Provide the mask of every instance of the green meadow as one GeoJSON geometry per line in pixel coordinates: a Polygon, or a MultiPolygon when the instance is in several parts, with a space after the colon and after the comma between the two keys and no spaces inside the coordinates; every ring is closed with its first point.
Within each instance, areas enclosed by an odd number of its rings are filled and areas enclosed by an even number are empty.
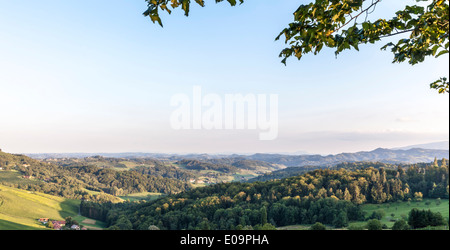
{"type": "MultiPolygon", "coordinates": [[[[421,210],[429,210],[433,212],[439,212],[444,218],[449,219],[449,199],[443,199],[439,201],[436,199],[424,199],[421,201],[407,201],[395,202],[379,204],[367,204],[363,205],[363,209],[366,213],[366,217],[369,217],[373,212],[378,210],[384,215],[381,220],[380,220],[382,224],[386,224],[390,229],[396,221],[403,218],[406,220],[409,213],[414,207],[421,210]]],[[[360,226],[364,225],[368,222],[354,222],[350,225],[360,226]]]]}
{"type": "MultiPolygon", "coordinates": [[[[395,222],[395,221],[403,218],[407,221],[408,213],[414,208],[422,210],[429,210],[433,212],[439,212],[447,220],[449,217],[449,199],[443,199],[439,201],[435,199],[425,199],[419,202],[413,201],[407,202],[403,201],[379,204],[366,204],[362,205],[362,209],[366,214],[366,218],[370,217],[374,211],[379,211],[383,216],[381,220],[380,220],[382,224],[386,224],[387,227],[391,229],[395,222]]],[[[312,225],[293,225],[276,228],[279,230],[309,230],[312,225]]],[[[349,227],[358,227],[363,228],[367,223],[367,221],[353,221],[349,223],[349,227]]],[[[329,225],[325,225],[328,230],[334,230],[335,228],[329,225]]]]}
{"type": "Polygon", "coordinates": [[[5,183],[14,184],[35,184],[39,182],[33,179],[27,179],[23,178],[23,176],[20,172],[15,170],[10,170],[12,171],[0,171],[0,181],[5,183]]]}
{"type": "Polygon", "coordinates": [[[160,193],[146,192],[142,192],[140,193],[128,194],[128,195],[118,197],[124,200],[133,201],[146,200],[150,201],[155,200],[159,198],[165,194],[160,193]]]}
{"type": "Polygon", "coordinates": [[[0,230],[27,230],[46,229],[46,227],[36,220],[40,218],[48,218],[58,220],[63,220],[69,216],[74,217],[78,215],[78,210],[80,201],[76,200],[71,200],[36,192],[32,192],[4,186],[0,185],[0,230]]]}

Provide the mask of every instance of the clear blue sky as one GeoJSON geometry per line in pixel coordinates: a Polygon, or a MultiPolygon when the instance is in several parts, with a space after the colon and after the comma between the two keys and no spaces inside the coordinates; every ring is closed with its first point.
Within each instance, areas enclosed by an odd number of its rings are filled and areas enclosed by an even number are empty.
{"type": "MultiPolygon", "coordinates": [[[[305,56],[300,62],[292,58],[285,67],[278,56],[285,43],[273,40],[292,19],[292,13],[302,1],[247,0],[242,6],[230,7],[227,2],[218,4],[208,1],[205,8],[193,7],[188,18],[178,9],[169,16],[163,14],[164,29],[141,15],[146,8],[146,1],[88,0],[68,1],[44,0],[0,0],[0,148],[8,152],[24,153],[47,152],[203,152],[207,153],[224,152],[252,153],[257,152],[280,152],[339,153],[448,140],[449,118],[449,95],[439,95],[427,85],[441,76],[448,76],[448,56],[429,60],[419,65],[392,64],[392,54],[379,49],[385,42],[360,47],[360,51],[346,51],[335,58],[333,51],[327,50],[316,56],[305,56]],[[256,130],[172,130],[169,123],[171,111],[170,98],[177,93],[190,94],[194,85],[199,85],[205,93],[224,94],[228,93],[279,94],[279,137],[272,141],[260,141],[256,130]]],[[[388,16],[403,5],[416,2],[406,1],[382,1],[373,15],[388,16]]]]}

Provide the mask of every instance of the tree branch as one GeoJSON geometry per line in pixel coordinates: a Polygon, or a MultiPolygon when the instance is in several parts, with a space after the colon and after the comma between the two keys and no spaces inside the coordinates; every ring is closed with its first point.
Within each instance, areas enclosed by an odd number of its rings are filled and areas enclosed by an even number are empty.
{"type": "Polygon", "coordinates": [[[405,30],[397,32],[397,33],[390,34],[383,36],[378,37],[381,38],[379,39],[384,38],[397,35],[400,34],[410,32],[411,32],[415,29],[408,29],[410,30],[405,30]]]}
{"type": "Polygon", "coordinates": [[[353,17],[347,22],[343,25],[341,26],[337,29],[330,33],[331,34],[332,34],[338,31],[342,28],[349,24],[352,20],[356,19],[361,15],[366,12],[371,8],[376,5],[380,2],[381,2],[381,0],[377,0],[374,2],[368,7],[362,11],[357,15],[354,17],[353,17]]]}

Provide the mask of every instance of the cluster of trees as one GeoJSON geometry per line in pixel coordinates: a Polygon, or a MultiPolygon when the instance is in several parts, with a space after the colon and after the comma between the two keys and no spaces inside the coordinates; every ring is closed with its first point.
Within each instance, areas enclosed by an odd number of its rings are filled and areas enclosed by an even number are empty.
{"type": "Polygon", "coordinates": [[[14,169],[17,167],[25,165],[25,166],[32,165],[36,165],[45,166],[46,164],[34,159],[33,159],[21,154],[11,154],[3,152],[0,151],[0,168],[7,171],[10,170],[14,169]]]}
{"type": "Polygon", "coordinates": [[[142,192],[156,192],[168,194],[178,193],[186,190],[190,188],[190,185],[184,182],[178,180],[145,174],[135,171],[117,171],[117,170],[101,168],[93,166],[80,166],[76,167],[66,168],[75,179],[83,181],[87,188],[108,193],[116,196],[142,192]]]}
{"type": "MultiPolygon", "coordinates": [[[[449,222],[444,219],[440,212],[433,212],[430,210],[420,210],[414,207],[409,213],[407,219],[403,218],[395,221],[394,225],[392,226],[392,230],[406,230],[422,228],[430,227],[447,226],[449,222]]],[[[384,215],[380,214],[385,212],[375,211],[368,219],[367,223],[362,226],[357,226],[353,225],[348,228],[351,230],[361,230],[365,229],[372,230],[382,230],[388,228],[386,224],[382,224],[381,219],[384,215]]],[[[326,226],[319,222],[317,222],[309,228],[311,230],[326,230],[326,226]]]]}
{"type": "Polygon", "coordinates": [[[271,163],[257,160],[252,160],[246,159],[242,157],[227,157],[223,158],[203,159],[200,160],[196,159],[183,159],[175,162],[186,169],[193,170],[213,170],[225,173],[235,173],[242,169],[249,170],[256,170],[259,168],[274,169],[279,168],[271,163]]]}
{"type": "Polygon", "coordinates": [[[449,167],[446,159],[442,159],[441,161],[435,160],[433,164],[422,165],[414,166],[408,168],[406,172],[405,180],[409,185],[415,196],[416,192],[419,196],[422,194],[424,198],[442,198],[449,199],[449,167]]]}
{"type": "Polygon", "coordinates": [[[437,226],[446,225],[447,223],[440,213],[437,212],[435,213],[429,210],[420,210],[415,208],[410,211],[408,218],[408,224],[413,228],[422,228],[430,226],[437,226]]]}
{"type": "Polygon", "coordinates": [[[237,157],[228,157],[218,158],[206,159],[202,159],[202,161],[211,163],[216,164],[233,166],[239,169],[255,170],[261,167],[266,168],[277,168],[277,166],[272,164],[271,163],[259,160],[252,159],[248,159],[244,157],[240,156],[235,156],[237,157]]]}
{"type": "MultiPolygon", "coordinates": [[[[223,183],[196,189],[163,198],[151,203],[129,204],[125,206],[108,208],[109,212],[99,219],[106,219],[110,226],[121,229],[125,224],[134,229],[146,229],[153,224],[162,229],[236,229],[246,227],[256,227],[268,224],[275,226],[281,226],[293,224],[313,224],[317,222],[342,227],[347,225],[349,220],[362,220],[364,216],[358,205],[366,203],[376,203],[433,197],[448,198],[448,167],[444,161],[440,166],[432,164],[425,167],[411,166],[405,170],[399,166],[397,169],[369,168],[350,171],[344,169],[336,170],[315,170],[296,177],[273,181],[249,183],[223,183]]],[[[91,206],[88,202],[83,205],[91,206]]]]}
{"type": "Polygon", "coordinates": [[[65,167],[69,166],[90,165],[94,165],[99,167],[108,168],[128,168],[124,162],[129,162],[134,163],[139,165],[156,166],[164,166],[164,163],[159,160],[151,158],[135,158],[137,157],[129,158],[108,157],[98,156],[88,156],[90,157],[78,158],[69,158],[49,159],[45,159],[44,162],[54,163],[55,162],[60,166],[65,166],[65,167]]]}
{"type": "MultiPolygon", "coordinates": [[[[107,219],[108,213],[112,208],[115,203],[109,202],[94,202],[89,200],[83,199],[81,200],[80,209],[80,214],[81,214],[87,217],[104,221],[108,220],[107,219]]],[[[116,209],[118,209],[121,207],[117,207],[122,203],[117,203],[116,205],[116,209]]],[[[127,204],[129,203],[124,203],[127,204]]]]}
{"type": "Polygon", "coordinates": [[[282,179],[291,177],[301,175],[315,169],[334,169],[334,168],[326,166],[302,166],[300,167],[288,167],[283,169],[265,173],[261,175],[254,178],[249,179],[247,182],[253,182],[270,181],[282,179]]]}
{"type": "Polygon", "coordinates": [[[229,173],[234,173],[238,171],[239,170],[235,167],[230,165],[217,163],[203,162],[203,161],[187,159],[182,159],[184,160],[177,161],[176,164],[178,164],[189,170],[215,170],[220,172],[229,173]]]}
{"type": "Polygon", "coordinates": [[[158,165],[153,166],[155,167],[139,166],[134,168],[130,171],[136,171],[142,174],[167,178],[175,179],[187,182],[191,179],[195,178],[196,176],[188,171],[183,169],[177,168],[172,166],[158,165]]]}
{"type": "Polygon", "coordinates": [[[274,166],[271,164],[266,162],[253,160],[241,159],[243,160],[238,160],[232,163],[232,165],[238,168],[242,169],[255,170],[259,167],[273,168],[274,166]]]}

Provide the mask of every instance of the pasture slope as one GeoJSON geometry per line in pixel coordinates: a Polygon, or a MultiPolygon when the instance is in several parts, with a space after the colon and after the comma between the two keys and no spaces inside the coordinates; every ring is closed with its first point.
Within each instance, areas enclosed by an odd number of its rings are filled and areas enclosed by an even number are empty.
{"type": "Polygon", "coordinates": [[[46,227],[36,220],[40,218],[48,218],[58,220],[64,220],[67,216],[77,217],[78,213],[78,209],[80,201],[67,199],[37,192],[27,191],[0,185],[0,230],[33,230],[46,229],[46,227]]]}
{"type": "Polygon", "coordinates": [[[424,199],[421,201],[400,202],[395,202],[379,204],[367,204],[363,205],[363,209],[369,217],[374,211],[382,211],[383,217],[381,220],[382,224],[386,224],[389,228],[393,226],[396,220],[398,220],[402,218],[406,219],[410,211],[414,208],[421,210],[429,210],[433,212],[439,212],[447,220],[449,217],[449,199],[443,199],[438,201],[437,199],[424,199]]]}

